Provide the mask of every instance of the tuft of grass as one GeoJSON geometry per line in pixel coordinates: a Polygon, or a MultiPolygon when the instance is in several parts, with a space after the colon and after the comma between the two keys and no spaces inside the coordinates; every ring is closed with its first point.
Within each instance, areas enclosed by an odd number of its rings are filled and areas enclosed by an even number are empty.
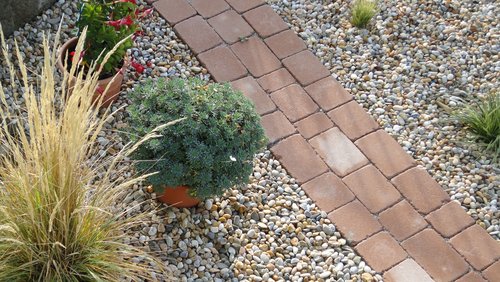
{"type": "Polygon", "coordinates": [[[455,113],[455,117],[466,126],[468,130],[472,133],[474,141],[485,151],[493,154],[493,160],[496,161],[500,158],[500,92],[494,92],[489,95],[482,101],[476,104],[467,106],[455,113]]]}
{"type": "MultiPolygon", "coordinates": [[[[0,111],[0,138],[4,143],[6,150],[0,157],[0,281],[119,281],[124,278],[133,281],[148,279],[152,264],[162,276],[163,264],[141,249],[123,243],[125,231],[143,222],[145,214],[134,217],[125,217],[126,211],[118,211],[112,206],[123,199],[127,187],[143,179],[137,178],[121,182],[111,177],[117,166],[137,146],[130,144],[114,158],[105,163],[93,163],[89,160],[95,150],[96,139],[106,120],[112,114],[108,111],[102,116],[98,115],[98,107],[93,107],[92,99],[100,71],[93,65],[85,75],[76,72],[78,62],[74,61],[70,73],[64,76],[61,88],[56,87],[55,70],[56,55],[54,51],[57,47],[55,43],[51,52],[48,39],[44,39],[43,49],[44,53],[43,70],[32,83],[18,47],[8,49],[4,37],[1,32],[2,53],[10,73],[11,88],[21,90],[17,97],[23,97],[25,108],[16,112],[22,120],[13,126],[7,123],[7,111],[0,111]],[[102,178],[96,182],[96,171],[108,167],[102,178]],[[68,90],[69,76],[76,76],[70,94],[68,90]],[[142,264],[134,263],[132,259],[140,256],[146,262],[142,264]],[[9,58],[15,54],[18,62],[14,63],[9,58]],[[17,80],[21,87],[15,85],[17,80]]],[[[0,108],[8,108],[4,87],[0,83],[0,108]]],[[[81,35],[74,58],[79,58],[86,35],[81,35]]],[[[58,34],[52,42],[59,42],[58,34]]]]}
{"type": "Polygon", "coordinates": [[[377,4],[375,0],[355,0],[351,8],[352,17],[351,21],[353,25],[359,28],[362,28],[366,27],[370,20],[377,14],[378,10],[377,4]]]}

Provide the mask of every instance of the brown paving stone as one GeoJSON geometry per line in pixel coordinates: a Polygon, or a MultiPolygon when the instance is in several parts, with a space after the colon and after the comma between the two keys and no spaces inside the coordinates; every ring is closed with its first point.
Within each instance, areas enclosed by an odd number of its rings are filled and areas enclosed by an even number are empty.
{"type": "Polygon", "coordinates": [[[487,282],[481,275],[475,272],[471,272],[462,277],[455,281],[458,282],[487,282]]]}
{"type": "Polygon", "coordinates": [[[228,47],[217,47],[207,51],[198,55],[198,58],[201,62],[208,70],[212,76],[217,82],[221,82],[232,81],[242,77],[246,75],[247,71],[246,69],[228,47]]]}
{"type": "Polygon", "coordinates": [[[469,270],[469,266],[465,261],[451,246],[447,244],[441,236],[432,229],[425,229],[403,242],[402,245],[411,256],[437,281],[450,281],[458,278],[464,274],[469,270]]]}
{"type": "Polygon", "coordinates": [[[162,17],[166,19],[169,24],[172,25],[196,15],[196,10],[185,0],[159,0],[153,3],[153,7],[157,10],[162,17]]]}
{"type": "Polygon", "coordinates": [[[248,69],[254,77],[259,77],[263,75],[271,72],[281,67],[281,63],[260,38],[254,36],[244,41],[238,42],[232,45],[231,48],[241,61],[248,69]]]}
{"type": "Polygon", "coordinates": [[[362,136],[367,134],[378,129],[379,127],[378,123],[355,101],[351,101],[329,112],[328,115],[341,130],[352,140],[356,140],[362,136]]]}
{"type": "Polygon", "coordinates": [[[397,241],[387,232],[379,232],[357,245],[355,249],[363,258],[375,271],[380,272],[384,271],[404,260],[409,255],[401,247],[397,241]],[[384,259],[380,259],[382,255],[384,259]]]}
{"type": "Polygon", "coordinates": [[[337,176],[331,172],[327,172],[302,185],[302,187],[308,195],[322,211],[329,212],[342,206],[351,201],[355,198],[353,194],[337,176]]]}
{"type": "Polygon", "coordinates": [[[478,225],[474,225],[460,232],[449,241],[457,251],[477,270],[482,270],[491,264],[500,257],[500,244],[496,241],[482,228],[478,225]]]}
{"type": "Polygon", "coordinates": [[[448,195],[434,179],[422,168],[414,167],[397,176],[391,180],[394,185],[413,206],[420,212],[426,214],[438,208],[449,199],[448,195]]]}
{"type": "Polygon", "coordinates": [[[302,39],[297,36],[294,31],[288,29],[284,31],[265,39],[265,42],[269,47],[276,55],[280,59],[282,59],[306,49],[307,47],[302,39]]]}
{"type": "MultiPolygon", "coordinates": [[[[225,0],[239,13],[241,13],[265,3],[265,1],[261,0],[225,0]]],[[[206,0],[204,1],[208,1],[210,0],[206,0]]]]}
{"type": "Polygon", "coordinates": [[[378,130],[363,137],[357,140],[355,143],[368,158],[374,163],[377,168],[379,168],[384,175],[390,178],[412,166],[415,163],[411,156],[408,155],[394,139],[383,130],[378,130]]]}
{"type": "Polygon", "coordinates": [[[254,78],[247,76],[247,77],[231,82],[232,87],[240,91],[247,97],[251,99],[255,106],[258,113],[261,115],[275,111],[276,107],[274,103],[270,98],[268,94],[264,92],[257,82],[256,82],[254,78]]]}
{"type": "Polygon", "coordinates": [[[383,278],[385,282],[434,282],[434,280],[423,270],[421,266],[416,263],[413,259],[407,259],[400,263],[388,271],[384,274],[383,278]]]}
{"type": "Polygon", "coordinates": [[[489,281],[492,282],[496,282],[500,276],[500,261],[498,261],[486,269],[482,272],[483,276],[489,281]]]}
{"type": "Polygon", "coordinates": [[[346,92],[346,90],[333,78],[330,76],[320,80],[306,87],[305,90],[324,111],[328,111],[345,103],[353,99],[352,95],[346,92]]]}
{"type": "Polygon", "coordinates": [[[322,112],[318,112],[306,118],[295,123],[295,125],[301,134],[307,139],[308,139],[320,133],[325,131],[333,126],[333,124],[329,118],[322,112]]]}
{"type": "Polygon", "coordinates": [[[369,165],[354,172],[343,178],[343,180],[349,188],[366,207],[373,213],[377,213],[397,202],[401,197],[400,193],[395,188],[373,165],[369,165]]]}
{"type": "Polygon", "coordinates": [[[328,217],[338,228],[345,238],[356,244],[365,239],[369,236],[381,230],[381,226],[375,217],[358,201],[354,200],[346,205],[331,212],[328,217]]]}
{"type": "Polygon", "coordinates": [[[304,183],[325,172],[329,169],[319,156],[316,155],[312,147],[306,141],[303,137],[297,134],[279,142],[279,143],[272,147],[271,150],[275,156],[279,159],[281,163],[296,180],[300,183],[304,183]]]}
{"type": "Polygon", "coordinates": [[[212,18],[208,19],[208,22],[222,38],[226,42],[231,44],[238,41],[242,38],[245,38],[249,36],[253,33],[253,30],[243,18],[233,10],[229,10],[216,16],[212,18]]]}
{"type": "Polygon", "coordinates": [[[186,42],[196,55],[197,54],[212,48],[222,43],[221,39],[213,29],[203,18],[199,16],[195,16],[190,18],[175,25],[174,29],[178,33],[182,40],[186,42]]]}
{"type": "Polygon", "coordinates": [[[214,16],[230,8],[228,4],[223,0],[189,0],[192,6],[196,9],[199,14],[205,18],[209,18],[214,16]]]}
{"type": "Polygon", "coordinates": [[[243,14],[244,17],[248,22],[257,32],[260,36],[264,38],[284,30],[289,28],[288,26],[278,14],[268,5],[263,5],[247,12],[243,14]]]}
{"type": "Polygon", "coordinates": [[[330,75],[329,71],[318,59],[313,53],[308,50],[303,51],[284,59],[283,63],[285,66],[301,85],[306,86],[316,81],[326,77],[330,75]]]}
{"type": "Polygon", "coordinates": [[[397,240],[401,241],[415,234],[426,227],[427,223],[421,215],[406,201],[402,199],[402,201],[382,212],[379,216],[379,221],[397,240]]]}
{"type": "Polygon", "coordinates": [[[263,116],[261,120],[262,125],[268,138],[270,143],[273,143],[285,137],[292,135],[296,131],[294,127],[284,115],[280,111],[276,111],[272,113],[264,116],[263,116]]]}
{"type": "Polygon", "coordinates": [[[318,107],[310,97],[305,92],[302,87],[296,84],[291,85],[286,87],[271,94],[271,98],[290,120],[291,122],[295,122],[317,111],[318,107]]]}
{"type": "Polygon", "coordinates": [[[294,83],[296,81],[291,74],[284,68],[281,68],[271,73],[261,77],[257,80],[263,89],[268,92],[273,92],[294,83]]]}
{"type": "Polygon", "coordinates": [[[452,201],[443,206],[437,210],[431,213],[426,216],[426,220],[429,221],[436,231],[437,231],[443,236],[448,238],[456,234],[462,230],[473,224],[474,224],[474,220],[470,217],[458,203],[452,201]]]}
{"type": "Polygon", "coordinates": [[[359,150],[339,129],[335,127],[309,140],[311,144],[328,165],[338,176],[342,177],[369,163],[368,160],[359,150]]]}

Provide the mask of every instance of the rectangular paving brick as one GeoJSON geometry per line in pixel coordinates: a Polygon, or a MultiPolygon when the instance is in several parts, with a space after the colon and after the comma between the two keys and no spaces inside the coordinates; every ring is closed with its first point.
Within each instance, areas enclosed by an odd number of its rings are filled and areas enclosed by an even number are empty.
{"type": "Polygon", "coordinates": [[[369,236],[381,230],[381,226],[377,220],[359,201],[355,200],[342,207],[335,210],[328,215],[328,217],[337,227],[346,239],[356,244],[365,239],[369,236]]]}
{"type": "Polygon", "coordinates": [[[401,194],[396,189],[387,179],[386,177],[381,174],[379,170],[372,165],[368,165],[354,172],[343,178],[343,180],[349,188],[366,207],[373,213],[377,213],[397,202],[401,198],[401,194]]]}
{"type": "Polygon", "coordinates": [[[172,25],[196,15],[196,10],[185,0],[159,0],[152,4],[153,6],[166,21],[171,25],[172,25]]]}
{"type": "Polygon", "coordinates": [[[337,128],[333,128],[309,140],[311,144],[328,165],[338,176],[342,177],[360,168],[368,163],[368,160],[350,140],[337,128]]]}
{"type": "MultiPolygon", "coordinates": [[[[265,1],[263,0],[226,0],[238,13],[242,13],[248,10],[256,7],[261,5],[265,3],[265,1]]],[[[208,0],[204,0],[206,1],[208,0]]]]}
{"type": "Polygon", "coordinates": [[[302,185],[302,187],[308,195],[322,211],[329,212],[342,206],[355,199],[353,194],[340,179],[334,174],[330,172],[327,172],[302,185]]]}
{"type": "Polygon", "coordinates": [[[263,75],[267,74],[281,67],[281,63],[276,57],[269,49],[259,37],[253,36],[244,41],[237,42],[231,46],[231,48],[241,61],[248,69],[251,74],[255,77],[259,77],[263,75]]]}
{"type": "Polygon", "coordinates": [[[481,275],[475,272],[471,272],[462,277],[455,281],[458,282],[487,282],[481,275]]]}
{"type": "Polygon", "coordinates": [[[320,80],[306,87],[305,90],[324,111],[328,111],[345,103],[353,99],[352,95],[347,92],[335,79],[330,76],[320,80]]]}
{"type": "Polygon", "coordinates": [[[222,43],[221,39],[213,29],[201,16],[195,16],[188,19],[177,24],[174,28],[183,41],[188,44],[192,51],[196,54],[205,51],[214,47],[222,43]]]}
{"type": "Polygon", "coordinates": [[[214,16],[230,8],[228,4],[223,0],[189,0],[191,4],[197,11],[201,16],[205,18],[209,18],[214,16]]]}
{"type": "Polygon", "coordinates": [[[272,36],[265,39],[265,42],[278,58],[282,59],[299,52],[306,49],[307,47],[302,39],[298,37],[293,30],[288,29],[284,31],[272,36]]]}
{"type": "Polygon", "coordinates": [[[357,245],[355,249],[371,267],[373,269],[378,272],[383,272],[407,258],[408,254],[404,251],[396,240],[387,232],[379,232],[357,245]]]}
{"type": "Polygon", "coordinates": [[[228,47],[217,47],[207,51],[198,55],[198,58],[202,64],[206,67],[216,82],[223,82],[232,81],[242,77],[246,75],[247,71],[246,69],[228,47]]]}
{"type": "Polygon", "coordinates": [[[427,223],[421,215],[407,202],[407,201],[403,200],[384,211],[379,215],[379,221],[397,240],[401,241],[406,239],[415,234],[426,227],[427,223]]]}
{"type": "Polygon", "coordinates": [[[255,106],[258,113],[261,115],[272,112],[277,108],[274,103],[270,98],[268,94],[264,92],[257,82],[256,82],[254,78],[247,76],[247,77],[231,82],[232,87],[240,91],[247,97],[251,99],[255,106]]]}
{"type": "Polygon", "coordinates": [[[425,217],[427,221],[429,221],[436,231],[437,231],[443,236],[449,238],[461,231],[474,224],[474,221],[465,211],[458,203],[452,201],[443,206],[437,210],[429,214],[425,217]]]}
{"type": "Polygon", "coordinates": [[[291,85],[286,87],[271,94],[271,98],[289,119],[291,122],[295,122],[317,111],[318,107],[310,97],[305,92],[302,87],[296,84],[291,85]]]}
{"type": "Polygon", "coordinates": [[[453,246],[476,270],[480,270],[484,269],[500,258],[500,244],[496,241],[482,228],[478,225],[474,225],[460,232],[449,241],[453,246]]]}
{"type": "Polygon", "coordinates": [[[292,84],[295,83],[295,80],[291,74],[284,68],[281,68],[271,73],[261,77],[257,80],[258,82],[264,90],[270,93],[292,84]]]}
{"type": "Polygon", "coordinates": [[[261,120],[262,125],[268,138],[270,143],[273,143],[283,138],[291,135],[296,132],[295,128],[283,114],[279,110],[269,114],[263,116],[261,120]]]}
{"type": "Polygon", "coordinates": [[[497,281],[500,276],[500,261],[498,261],[492,265],[482,272],[483,275],[488,281],[493,282],[497,281]]]}
{"type": "Polygon", "coordinates": [[[355,143],[361,150],[381,171],[384,175],[390,178],[414,165],[414,161],[412,157],[408,155],[394,139],[383,130],[378,130],[363,137],[357,140],[355,143]]]}
{"type": "Polygon", "coordinates": [[[421,213],[427,214],[443,205],[449,198],[447,194],[435,180],[423,169],[415,167],[410,169],[399,175],[391,180],[394,185],[413,206],[421,213]]]}
{"type": "Polygon", "coordinates": [[[362,136],[374,131],[378,129],[379,127],[378,123],[355,101],[351,101],[329,112],[328,115],[341,130],[352,140],[356,140],[362,136]]]}
{"type": "Polygon", "coordinates": [[[434,282],[434,280],[423,270],[421,266],[417,264],[413,259],[407,259],[402,262],[389,270],[389,271],[385,272],[383,278],[385,282],[434,282]]]}
{"type": "Polygon", "coordinates": [[[243,18],[233,10],[229,10],[209,19],[208,18],[208,22],[222,38],[227,43],[231,44],[249,36],[253,33],[253,30],[243,18]]]}
{"type": "Polygon", "coordinates": [[[464,274],[469,270],[469,265],[464,260],[451,246],[447,244],[441,236],[431,229],[425,229],[402,243],[403,246],[406,250],[416,261],[419,264],[437,281],[451,281],[458,278],[464,274]]]}
{"type": "Polygon", "coordinates": [[[248,22],[256,31],[260,36],[264,38],[277,33],[286,29],[288,29],[288,26],[283,20],[270,6],[266,5],[262,5],[243,14],[244,17],[248,22]]]}
{"type": "Polygon", "coordinates": [[[284,65],[297,80],[302,86],[306,86],[314,82],[326,77],[330,75],[330,71],[325,67],[313,53],[308,50],[305,50],[282,60],[284,65]]]}
{"type": "Polygon", "coordinates": [[[299,131],[299,133],[307,139],[312,137],[333,127],[333,124],[329,118],[322,112],[317,112],[306,118],[299,121],[295,123],[295,125],[299,131]]]}
{"type": "Polygon", "coordinates": [[[300,183],[304,183],[325,172],[329,169],[319,156],[316,155],[312,147],[306,141],[303,137],[297,134],[279,142],[279,143],[272,147],[271,150],[276,157],[281,160],[281,163],[294,178],[300,183]]]}

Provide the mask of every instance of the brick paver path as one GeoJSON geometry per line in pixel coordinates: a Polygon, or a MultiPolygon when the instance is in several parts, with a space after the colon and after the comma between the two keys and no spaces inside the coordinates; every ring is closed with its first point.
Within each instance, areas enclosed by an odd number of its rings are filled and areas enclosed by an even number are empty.
{"type": "Polygon", "coordinates": [[[377,124],[330,75],[329,71],[275,12],[261,0],[148,0],[171,25],[218,82],[229,82],[252,100],[262,117],[262,123],[270,140],[269,148],[323,211],[327,211],[332,221],[373,269],[383,274],[385,281],[500,281],[500,245],[472,220],[461,207],[454,203],[443,190],[424,169],[418,168],[413,160],[390,135],[380,128],[377,124]]]}

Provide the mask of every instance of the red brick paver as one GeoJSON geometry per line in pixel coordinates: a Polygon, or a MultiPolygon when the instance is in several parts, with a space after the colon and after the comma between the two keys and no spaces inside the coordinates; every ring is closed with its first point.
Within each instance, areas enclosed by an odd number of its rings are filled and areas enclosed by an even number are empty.
{"type": "Polygon", "coordinates": [[[282,61],[284,65],[297,80],[302,86],[306,86],[316,81],[326,77],[330,75],[330,73],[322,63],[316,58],[312,52],[306,50],[286,58],[282,61]]]}
{"type": "Polygon", "coordinates": [[[295,127],[296,126],[301,135],[308,139],[314,136],[331,128],[333,124],[329,118],[322,112],[318,112],[306,118],[295,123],[295,127]]]}
{"type": "Polygon", "coordinates": [[[196,54],[205,51],[214,47],[222,43],[221,39],[213,29],[203,18],[199,16],[195,16],[177,24],[174,29],[179,35],[190,47],[192,51],[196,54]]]}
{"type": "Polygon", "coordinates": [[[292,84],[295,83],[295,80],[289,72],[285,68],[281,68],[271,73],[261,77],[257,80],[263,89],[268,92],[273,92],[280,89],[292,84]]]}
{"type": "Polygon", "coordinates": [[[246,69],[228,47],[217,47],[200,54],[199,54],[198,58],[205,66],[210,72],[214,79],[218,82],[223,82],[232,81],[242,77],[248,73],[246,69]]]}
{"type": "Polygon", "coordinates": [[[345,238],[356,244],[365,239],[369,236],[381,230],[381,225],[377,220],[359,201],[355,200],[340,208],[335,210],[328,215],[328,217],[338,228],[345,238]]]}
{"type": "Polygon", "coordinates": [[[281,160],[281,164],[296,178],[299,183],[304,183],[321,174],[327,171],[328,167],[324,163],[319,156],[316,155],[313,149],[301,135],[294,135],[288,138],[287,138],[271,148],[271,150],[276,157],[281,160]]]}
{"type": "Polygon", "coordinates": [[[229,10],[212,18],[208,19],[208,22],[222,38],[226,42],[231,44],[252,35],[253,30],[243,18],[233,10],[229,10]]]}
{"type": "Polygon", "coordinates": [[[385,282],[435,282],[415,261],[411,259],[407,259],[396,266],[392,268],[387,272],[383,276],[385,282]]]}
{"type": "Polygon", "coordinates": [[[459,279],[455,281],[458,282],[485,282],[488,280],[486,280],[479,274],[474,272],[470,272],[459,279]]]}
{"type": "Polygon", "coordinates": [[[479,225],[474,225],[461,232],[451,239],[450,242],[457,251],[464,256],[467,261],[477,270],[481,270],[487,267],[500,257],[500,244],[496,241],[483,229],[479,225]]]}
{"type": "Polygon", "coordinates": [[[189,0],[192,6],[196,9],[199,14],[205,18],[209,18],[214,16],[230,8],[230,6],[223,0],[209,0],[211,1],[203,0],[189,0]]]}
{"type": "Polygon", "coordinates": [[[172,25],[189,18],[196,14],[196,10],[185,0],[159,0],[153,3],[154,8],[158,11],[160,15],[164,18],[172,25]]]}
{"type": "Polygon", "coordinates": [[[379,128],[378,123],[370,116],[366,112],[356,101],[351,101],[329,112],[328,115],[334,122],[351,140],[355,140],[362,136],[375,130],[379,128]]]}
{"type": "Polygon", "coordinates": [[[458,278],[464,274],[469,270],[469,266],[461,256],[447,244],[441,236],[433,230],[429,229],[425,229],[419,233],[403,242],[403,246],[412,257],[437,281],[451,281],[458,278]]]}
{"type": "Polygon", "coordinates": [[[488,281],[493,282],[498,281],[498,279],[500,276],[500,261],[498,261],[492,265],[482,272],[483,275],[488,281]]]}
{"type": "Polygon", "coordinates": [[[439,233],[445,237],[450,237],[456,234],[471,225],[474,224],[474,220],[470,217],[458,203],[454,202],[450,202],[443,206],[439,209],[433,212],[426,216],[426,218],[431,224],[439,233]]]}
{"type": "Polygon", "coordinates": [[[291,135],[295,133],[296,131],[293,125],[289,121],[283,114],[282,112],[278,110],[270,114],[263,116],[261,122],[266,134],[268,137],[271,144],[283,138],[291,135]]]}
{"type": "Polygon", "coordinates": [[[387,179],[387,178],[380,173],[374,166],[369,165],[350,174],[346,177],[342,179],[355,194],[360,201],[373,213],[377,213],[397,202],[401,197],[401,195],[387,179]]]}
{"type": "Polygon", "coordinates": [[[331,77],[327,77],[306,87],[305,90],[324,111],[328,111],[345,103],[353,99],[353,97],[336,81],[331,77]]]}
{"type": "Polygon", "coordinates": [[[257,32],[260,36],[264,38],[284,30],[288,28],[288,26],[279,15],[277,15],[271,7],[267,5],[263,5],[247,12],[243,15],[249,23],[257,32]]]}
{"type": "Polygon", "coordinates": [[[286,87],[271,94],[271,98],[276,104],[290,120],[291,122],[295,122],[317,111],[318,107],[314,102],[300,86],[296,84],[291,85],[286,87]]]}
{"type": "Polygon", "coordinates": [[[401,241],[415,234],[426,227],[427,223],[421,215],[407,202],[404,200],[384,211],[379,215],[379,220],[382,224],[397,240],[401,241]]]}
{"type": "Polygon", "coordinates": [[[274,103],[270,98],[268,94],[264,92],[257,82],[251,77],[249,76],[238,80],[231,83],[232,87],[236,89],[241,91],[244,95],[252,100],[255,106],[258,113],[262,115],[273,111],[277,108],[274,103]]]}
{"type": "Polygon", "coordinates": [[[259,77],[263,75],[267,74],[281,67],[281,63],[271,51],[260,38],[255,36],[239,42],[233,44],[231,48],[241,61],[248,69],[251,74],[255,77],[259,77]]]}
{"type": "Polygon", "coordinates": [[[318,206],[325,212],[329,212],[340,207],[353,200],[354,200],[354,196],[352,193],[345,185],[335,174],[329,172],[317,177],[310,181],[302,185],[303,190],[304,189],[311,199],[313,199],[318,206]]]}
{"type": "MultiPolygon", "coordinates": [[[[241,13],[258,6],[263,4],[266,2],[263,0],[225,0],[239,13],[241,13]]],[[[203,0],[206,1],[208,0],[203,0]]]]}
{"type": "Polygon", "coordinates": [[[342,177],[367,164],[368,161],[358,148],[337,128],[333,128],[309,140],[311,144],[334,172],[341,177],[342,177]]]}
{"type": "Polygon", "coordinates": [[[367,262],[372,268],[378,272],[382,272],[404,260],[409,255],[401,247],[397,241],[387,232],[381,232],[374,235],[357,245],[355,249],[367,262]],[[382,255],[384,259],[380,259],[382,255]]]}
{"type": "Polygon", "coordinates": [[[265,39],[265,42],[276,55],[280,59],[282,59],[306,49],[307,47],[303,41],[296,35],[294,31],[290,30],[286,30],[280,33],[265,39]]]}

